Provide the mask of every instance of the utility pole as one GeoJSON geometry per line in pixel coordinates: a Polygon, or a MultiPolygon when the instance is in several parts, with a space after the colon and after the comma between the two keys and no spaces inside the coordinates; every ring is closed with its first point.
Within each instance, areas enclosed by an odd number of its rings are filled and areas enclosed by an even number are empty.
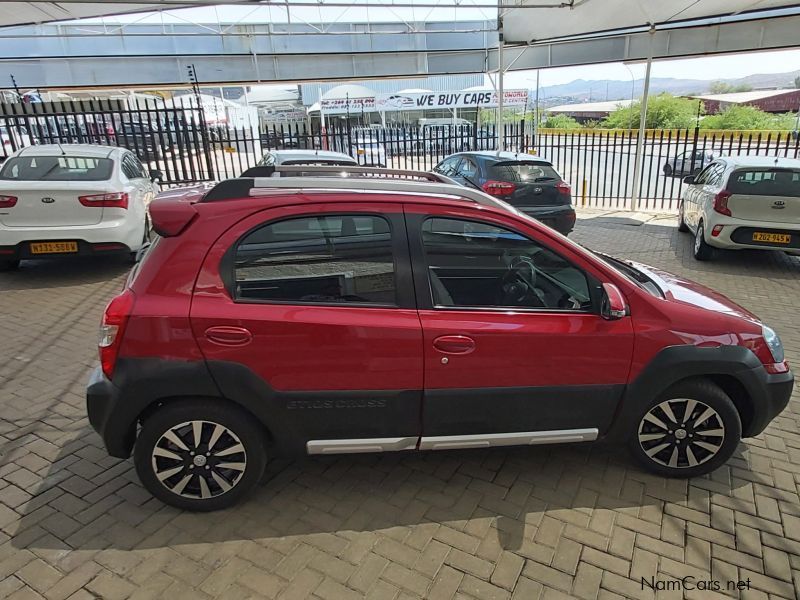
{"type": "Polygon", "coordinates": [[[502,17],[498,19],[498,32],[499,36],[498,55],[498,86],[497,91],[498,99],[496,132],[497,138],[497,150],[499,152],[504,150],[505,141],[503,120],[504,100],[504,62],[503,58],[504,38],[502,17]]]}

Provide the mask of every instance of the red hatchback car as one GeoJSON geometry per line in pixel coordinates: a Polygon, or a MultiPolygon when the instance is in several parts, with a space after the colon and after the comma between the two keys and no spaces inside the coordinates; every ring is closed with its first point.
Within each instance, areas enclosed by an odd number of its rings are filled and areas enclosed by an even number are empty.
{"type": "Polygon", "coordinates": [[[446,178],[433,174],[403,172],[352,167],[303,169],[302,177],[242,178],[223,182],[209,191],[170,192],[151,203],[151,220],[159,236],[130,275],[123,291],[108,304],[101,328],[99,366],[87,389],[88,416],[113,457],[133,457],[142,483],[167,504],[195,510],[213,510],[234,504],[261,479],[268,456],[449,449],[599,440],[625,441],[645,467],[660,475],[690,477],[709,472],[728,460],[742,437],[758,435],[787,404],[794,384],[778,336],[755,316],[718,293],[665,272],[593,253],[483,192],[449,184],[446,178]]]}

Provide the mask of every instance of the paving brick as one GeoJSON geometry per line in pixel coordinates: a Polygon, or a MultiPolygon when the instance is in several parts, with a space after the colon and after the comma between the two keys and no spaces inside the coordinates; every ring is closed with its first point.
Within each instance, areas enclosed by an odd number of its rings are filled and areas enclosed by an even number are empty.
{"type": "MultiPolygon", "coordinates": [[[[269,597],[310,598],[366,597],[379,599],[508,597],[526,600],[572,598],[597,600],[648,597],[637,578],[656,572],[657,577],[751,578],[747,599],[800,597],[800,435],[800,396],[796,392],[785,412],[758,438],[742,441],[742,452],[709,477],[668,481],[643,472],[616,449],[558,446],[545,448],[311,459],[279,466],[268,485],[249,501],[218,515],[193,515],[162,506],[138,484],[131,462],[108,457],[98,436],[90,430],[84,414],[83,385],[95,359],[96,326],[105,301],[119,289],[125,268],[114,263],[85,266],[79,262],[50,267],[47,263],[0,275],[0,289],[4,289],[3,342],[8,355],[27,359],[0,362],[0,596],[83,600],[87,598],[186,599],[269,597]]],[[[582,217],[573,236],[590,247],[630,257],[708,284],[765,318],[782,333],[789,362],[800,364],[800,337],[794,329],[794,309],[800,289],[800,260],[779,254],[739,253],[703,265],[690,258],[691,240],[671,227],[649,224],[635,227],[582,217]],[[780,282],[764,290],[763,281],[780,282]]],[[[687,591],[686,600],[718,598],[687,591]]]]}

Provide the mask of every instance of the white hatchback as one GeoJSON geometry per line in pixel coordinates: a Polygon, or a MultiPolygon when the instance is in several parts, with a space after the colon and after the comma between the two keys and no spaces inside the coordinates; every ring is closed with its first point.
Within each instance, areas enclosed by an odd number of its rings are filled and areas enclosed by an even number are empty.
{"type": "Polygon", "coordinates": [[[793,254],[800,253],[800,160],[774,157],[740,156],[717,158],[694,177],[690,176],[683,179],[686,184],[679,208],[679,227],[681,231],[692,231],[695,236],[693,251],[694,257],[699,260],[709,260],[716,249],[741,249],[782,250],[793,254]]]}
{"type": "Polygon", "coordinates": [[[147,206],[157,193],[159,172],[149,173],[133,153],[123,148],[94,145],[55,144],[26,147],[12,154],[0,167],[0,270],[18,267],[20,259],[31,259],[116,253],[133,256],[149,239],[147,206]]]}

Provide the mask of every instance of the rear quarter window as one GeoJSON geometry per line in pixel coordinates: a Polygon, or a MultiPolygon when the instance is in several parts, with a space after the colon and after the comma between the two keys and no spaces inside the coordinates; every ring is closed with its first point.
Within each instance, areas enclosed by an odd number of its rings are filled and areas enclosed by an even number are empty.
{"type": "Polygon", "coordinates": [[[742,169],[732,172],[727,188],[732,194],[764,196],[789,196],[800,197],[800,169],[790,169],[769,168],[765,169],[742,169]]]}

